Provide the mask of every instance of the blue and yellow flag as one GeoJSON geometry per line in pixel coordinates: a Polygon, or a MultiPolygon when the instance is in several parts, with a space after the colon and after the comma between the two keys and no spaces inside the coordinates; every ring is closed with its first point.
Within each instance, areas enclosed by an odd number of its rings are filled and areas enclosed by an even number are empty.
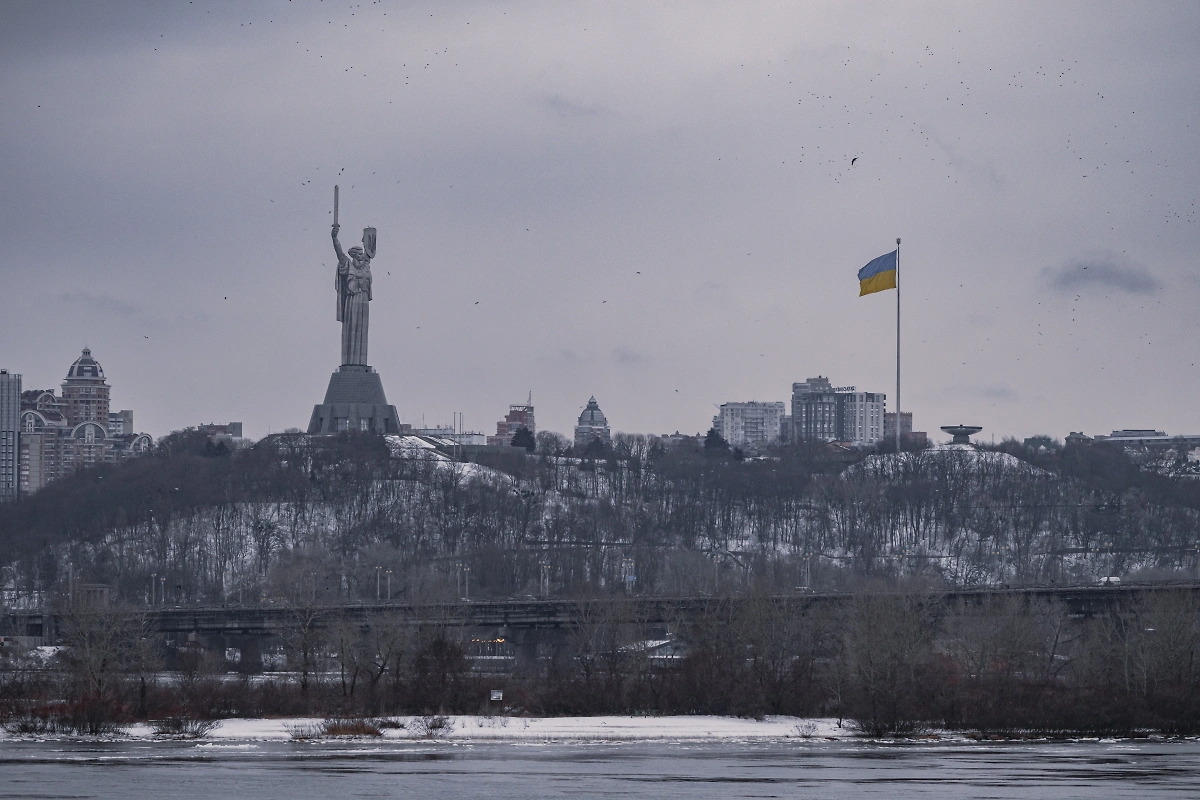
{"type": "Polygon", "coordinates": [[[860,297],[869,294],[889,289],[896,288],[897,262],[897,251],[892,251],[873,260],[859,270],[858,275],[860,282],[860,297]]]}

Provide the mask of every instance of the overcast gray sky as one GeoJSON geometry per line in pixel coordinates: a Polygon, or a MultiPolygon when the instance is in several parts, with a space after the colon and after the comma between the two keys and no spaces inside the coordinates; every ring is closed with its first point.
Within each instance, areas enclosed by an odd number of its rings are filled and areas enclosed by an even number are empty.
{"type": "Polygon", "coordinates": [[[333,183],[340,184],[344,243],[368,225],[378,228],[370,356],[404,422],[447,422],[460,410],[469,428],[485,430],[532,389],[539,427],[568,432],[591,394],[617,430],[703,432],[723,400],[788,400],[791,382],[818,375],[894,397],[895,292],[858,297],[855,271],[902,240],[904,407],[922,430],[957,422],[984,425],[985,437],[1146,427],[1198,434],[1200,190],[1200,5],[1193,3],[563,3],[277,2],[244,3],[6,3],[0,9],[0,202],[4,247],[0,268],[0,365],[23,374],[26,388],[57,386],[84,344],[91,347],[113,386],[113,408],[133,408],[138,428],[159,435],[197,422],[243,420],[248,436],[305,424],[339,358],[329,236],[333,183]]]}

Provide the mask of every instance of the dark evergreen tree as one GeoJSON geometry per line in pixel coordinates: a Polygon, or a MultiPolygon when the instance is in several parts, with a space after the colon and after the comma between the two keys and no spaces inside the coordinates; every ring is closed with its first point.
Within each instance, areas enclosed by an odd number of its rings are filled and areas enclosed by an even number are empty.
{"type": "Polygon", "coordinates": [[[706,454],[727,454],[729,451],[729,444],[721,435],[716,432],[715,428],[710,428],[706,435],[704,442],[704,449],[706,454]]]}
{"type": "Polygon", "coordinates": [[[536,448],[536,441],[534,435],[526,426],[522,426],[517,429],[512,438],[510,444],[514,447],[522,447],[529,452],[533,452],[536,448]]]}

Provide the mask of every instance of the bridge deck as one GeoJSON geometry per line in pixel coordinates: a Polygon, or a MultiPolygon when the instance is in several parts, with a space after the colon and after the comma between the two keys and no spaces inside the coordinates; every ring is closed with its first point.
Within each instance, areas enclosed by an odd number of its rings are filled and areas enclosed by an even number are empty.
{"type": "MultiPolygon", "coordinates": [[[[487,627],[517,629],[560,629],[576,627],[583,620],[596,617],[648,624],[665,624],[697,617],[719,605],[739,606],[765,599],[742,596],[691,596],[687,597],[625,597],[584,600],[554,599],[528,600],[490,600],[424,604],[402,602],[333,604],[300,607],[280,604],[257,606],[206,606],[131,608],[127,613],[147,616],[151,627],[163,633],[194,633],[228,635],[271,635],[306,620],[321,628],[341,620],[366,624],[376,619],[390,619],[417,626],[487,627]]],[[[964,589],[929,594],[930,598],[946,604],[981,602],[988,598],[1009,597],[1062,602],[1074,615],[1090,615],[1153,592],[1172,591],[1200,592],[1200,584],[964,589]]],[[[764,600],[800,611],[810,607],[849,602],[855,595],[844,593],[795,593],[768,597],[764,600]]],[[[56,626],[62,614],[38,610],[5,612],[11,633],[24,631],[28,625],[50,622],[56,626]]]]}

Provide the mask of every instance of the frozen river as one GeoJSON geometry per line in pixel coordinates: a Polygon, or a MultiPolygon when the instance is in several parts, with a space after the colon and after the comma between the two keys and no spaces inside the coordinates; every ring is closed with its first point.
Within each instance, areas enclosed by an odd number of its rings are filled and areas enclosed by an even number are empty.
{"type": "Polygon", "coordinates": [[[318,798],[591,798],[1093,798],[1200,798],[1200,742],[949,743],[945,742],[886,744],[851,742],[672,743],[646,742],[557,744],[438,742],[73,742],[20,742],[0,741],[0,798],[119,798],[123,800],[164,800],[168,798],[231,798],[308,800],[318,798]]]}

